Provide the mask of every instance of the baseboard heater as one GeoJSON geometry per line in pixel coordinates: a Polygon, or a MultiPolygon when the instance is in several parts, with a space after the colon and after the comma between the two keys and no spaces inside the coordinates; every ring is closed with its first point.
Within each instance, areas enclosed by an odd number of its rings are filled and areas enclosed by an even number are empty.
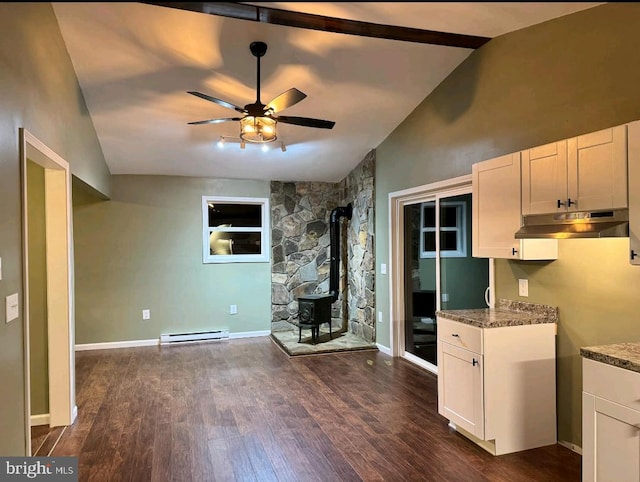
{"type": "Polygon", "coordinates": [[[186,333],[162,334],[160,336],[160,344],[165,345],[175,343],[180,343],[197,342],[213,340],[222,340],[229,339],[229,330],[216,330],[214,331],[186,333]]]}

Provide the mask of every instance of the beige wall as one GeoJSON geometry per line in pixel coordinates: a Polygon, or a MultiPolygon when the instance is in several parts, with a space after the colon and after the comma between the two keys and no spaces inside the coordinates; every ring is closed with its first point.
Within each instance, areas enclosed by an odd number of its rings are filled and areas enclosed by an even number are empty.
{"type": "MultiPolygon", "coordinates": [[[[389,277],[380,273],[380,263],[388,263],[388,193],[470,173],[473,163],[526,148],[640,119],[640,62],[636,61],[640,35],[640,4],[610,3],[496,38],[469,56],[377,149],[376,190],[376,290],[377,310],[384,313],[384,322],[377,329],[377,342],[389,347],[389,277]]],[[[560,307],[558,346],[558,389],[559,439],[581,444],[580,407],[577,402],[581,387],[581,372],[577,357],[580,346],[610,340],[639,339],[637,289],[640,284],[640,268],[630,268],[619,243],[615,265],[601,268],[625,270],[625,283],[616,283],[610,288],[602,289],[609,277],[592,278],[590,265],[573,265],[577,260],[568,244],[561,247],[560,260],[543,267],[535,263],[500,262],[496,296],[508,298],[517,293],[517,275],[509,271],[529,270],[530,302],[552,301],[560,307]],[[575,298],[575,285],[580,287],[582,300],[590,300],[603,308],[597,310],[581,309],[565,301],[575,298]],[[550,272],[565,282],[553,284],[553,294],[541,294],[537,287],[545,286],[551,279],[550,272]]],[[[606,244],[597,244],[591,253],[596,264],[608,258],[606,244]]]]}
{"type": "Polygon", "coordinates": [[[233,333],[271,330],[271,282],[270,263],[202,264],[202,196],[269,197],[269,182],[162,176],[133,176],[113,175],[112,196],[110,201],[92,201],[85,195],[74,195],[74,226],[76,274],[76,344],[137,340],[157,339],[163,333],[226,329],[233,333]],[[142,309],[151,309],[151,320],[142,320],[142,309]],[[237,304],[237,315],[229,315],[229,304],[237,304]]]}
{"type": "Polygon", "coordinates": [[[45,198],[45,189],[44,168],[28,160],[27,171],[27,179],[28,245],[29,267],[28,273],[29,287],[29,335],[30,357],[30,393],[31,415],[45,414],[49,413],[48,396],[48,343],[46,267],[45,198]]]}
{"type": "MultiPolygon", "coordinates": [[[[2,260],[2,279],[0,283],[0,300],[13,293],[18,293],[22,302],[22,246],[20,172],[18,141],[19,128],[23,127],[70,163],[72,171],[84,181],[105,194],[109,193],[110,177],[91,121],[55,17],[50,3],[0,3],[0,142],[0,256],[2,260]]],[[[4,309],[0,313],[0,379],[3,385],[0,394],[0,455],[24,455],[26,444],[24,426],[25,417],[23,339],[22,317],[8,324],[4,323],[4,309]]]]}

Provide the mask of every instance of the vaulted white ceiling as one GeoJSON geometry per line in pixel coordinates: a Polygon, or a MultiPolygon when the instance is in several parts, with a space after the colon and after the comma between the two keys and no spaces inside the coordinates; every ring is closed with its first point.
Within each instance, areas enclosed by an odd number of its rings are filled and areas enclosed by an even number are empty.
{"type": "MultiPolygon", "coordinates": [[[[151,174],[275,180],[339,181],[371,150],[379,145],[408,114],[470,54],[473,50],[341,34],[247,21],[139,3],[52,3],[111,174],[151,174]],[[268,51],[261,61],[261,99],[264,103],[294,86],[308,97],[280,114],[331,120],[337,122],[332,130],[278,124],[278,142],[270,144],[267,153],[253,143],[240,150],[238,122],[188,126],[191,121],[237,116],[234,111],[186,93],[195,90],[241,106],[256,101],[256,60],[249,51],[249,44],[257,39],[268,43],[268,51]],[[222,149],[216,145],[221,136],[231,137],[222,149]],[[286,144],[286,153],[280,149],[280,140],[286,144]]],[[[593,6],[600,3],[446,3],[428,2],[350,3],[260,2],[260,6],[376,23],[480,36],[493,37],[593,6]]]]}

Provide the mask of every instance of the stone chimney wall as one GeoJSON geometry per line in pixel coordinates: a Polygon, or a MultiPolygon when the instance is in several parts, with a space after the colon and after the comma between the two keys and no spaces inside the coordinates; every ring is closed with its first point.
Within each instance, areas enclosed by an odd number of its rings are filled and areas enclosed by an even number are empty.
{"type": "Polygon", "coordinates": [[[351,221],[342,220],[341,242],[343,249],[341,256],[340,297],[332,306],[332,328],[347,330],[369,341],[375,341],[374,275],[375,271],[373,243],[374,219],[374,189],[375,151],[371,151],[355,169],[339,183],[271,181],[272,303],[272,317],[273,329],[282,324],[286,324],[297,319],[298,309],[297,297],[311,294],[323,294],[329,291],[330,239],[329,229],[330,215],[334,208],[352,203],[353,213],[351,221]]]}

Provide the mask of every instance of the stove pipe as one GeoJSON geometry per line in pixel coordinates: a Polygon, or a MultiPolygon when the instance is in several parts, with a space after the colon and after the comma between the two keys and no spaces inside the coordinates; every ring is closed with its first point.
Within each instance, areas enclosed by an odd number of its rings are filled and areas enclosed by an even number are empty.
{"type": "Polygon", "coordinates": [[[340,217],[346,217],[349,221],[352,216],[352,205],[350,202],[347,206],[337,207],[333,210],[330,216],[330,276],[329,293],[332,298],[332,303],[338,299],[339,295],[339,282],[340,264],[339,266],[341,248],[340,243],[340,217]]]}

